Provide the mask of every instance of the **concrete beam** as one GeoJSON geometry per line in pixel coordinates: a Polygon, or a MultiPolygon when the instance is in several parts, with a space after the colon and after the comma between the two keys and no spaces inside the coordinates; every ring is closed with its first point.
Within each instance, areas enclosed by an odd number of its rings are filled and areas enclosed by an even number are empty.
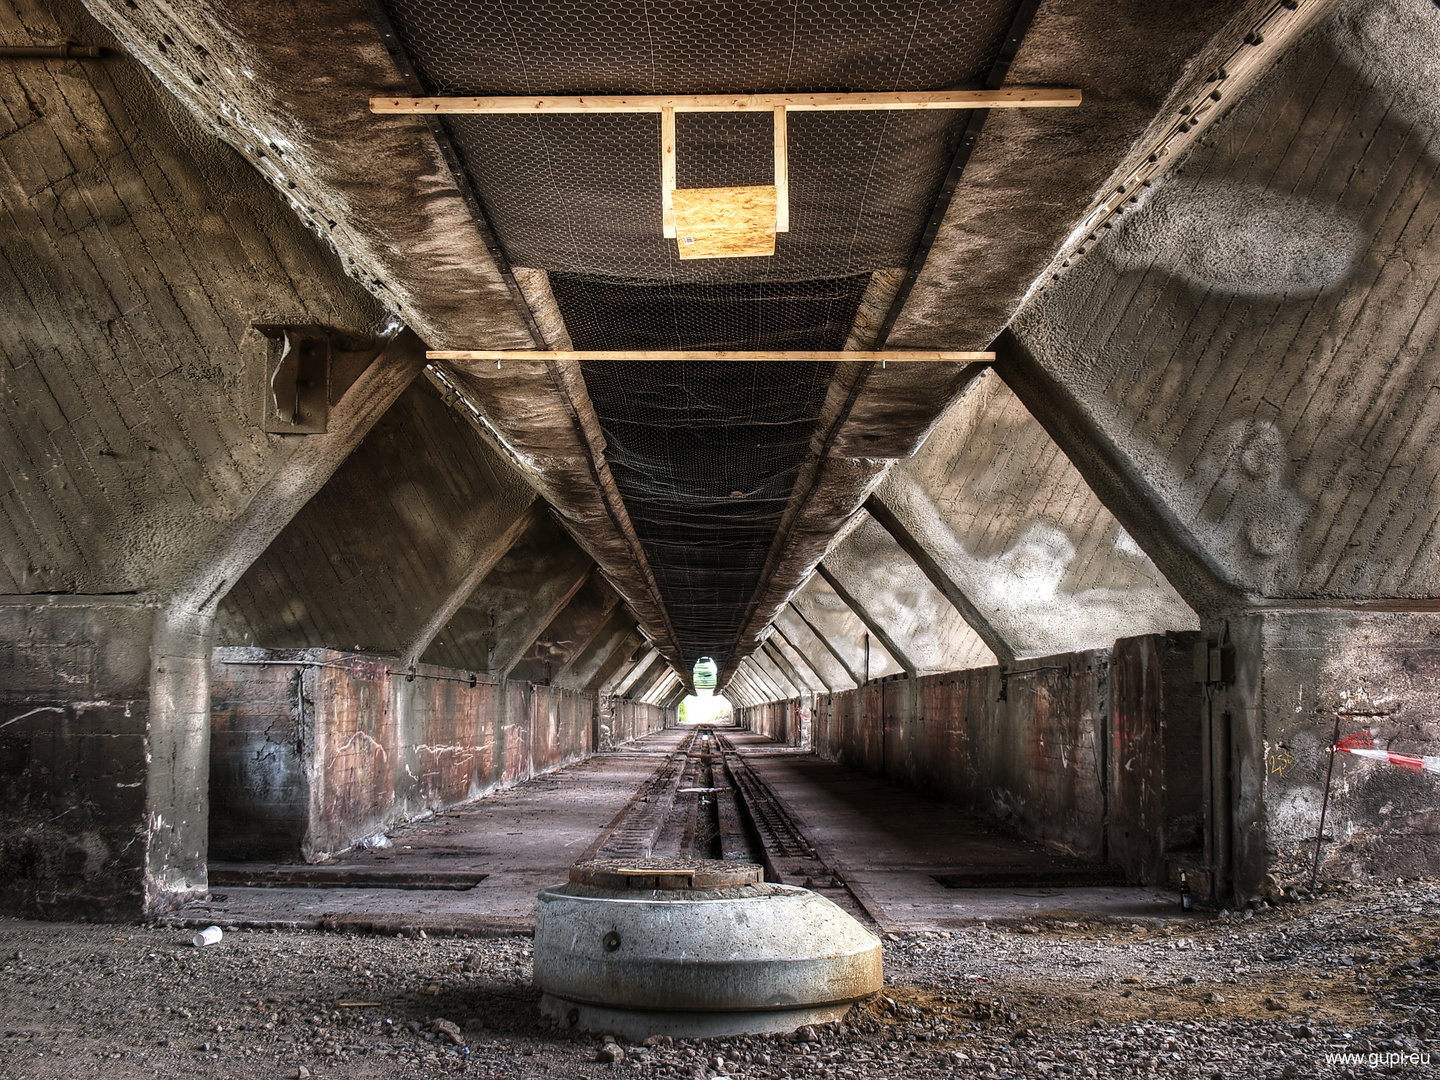
{"type": "Polygon", "coordinates": [[[855,686],[859,687],[863,685],[865,681],[860,674],[851,667],[844,657],[825,635],[800,609],[792,600],[788,605],[790,609],[825,648],[842,668],[855,686]]]}
{"type": "Polygon", "coordinates": [[[522,660],[543,632],[564,609],[595,572],[593,562],[578,573],[558,576],[535,594],[531,617],[515,634],[512,647],[496,666],[496,671],[503,677],[508,678],[510,673],[522,660]]]}
{"type": "MultiPolygon", "coordinates": [[[[614,635],[619,625],[627,629],[636,622],[621,603],[609,611],[573,650],[559,669],[553,673],[551,680],[553,685],[568,685],[565,681],[579,668],[596,659],[596,651],[608,637],[614,635]]],[[[587,671],[579,685],[583,685],[590,675],[587,671]]]]}
{"type": "Polygon", "coordinates": [[[631,668],[630,672],[617,682],[613,691],[617,696],[625,697],[630,690],[650,669],[657,659],[661,658],[661,654],[658,649],[652,648],[631,668]]]}
{"type": "Polygon", "coordinates": [[[778,638],[781,645],[788,649],[811,671],[815,678],[824,689],[826,693],[833,693],[835,688],[825,677],[823,673],[807,654],[800,650],[788,636],[778,622],[774,626],[773,637],[778,638]]]}
{"type": "Polygon", "coordinates": [[[954,580],[881,498],[877,493],[872,493],[865,502],[865,509],[891,536],[901,548],[916,564],[935,587],[966,621],[996,657],[1002,666],[1009,667],[1016,659],[1014,650],[954,580]]]}
{"type": "Polygon", "coordinates": [[[780,685],[764,668],[755,658],[753,654],[743,661],[746,672],[762,693],[765,702],[785,700],[788,696],[780,685]]]}
{"type": "Polygon", "coordinates": [[[767,699],[767,695],[760,692],[760,688],[753,678],[749,676],[743,664],[736,668],[731,680],[742,689],[748,708],[762,703],[767,699]]]}
{"type": "Polygon", "coordinates": [[[225,594],[318,491],[425,366],[425,343],[406,329],[394,338],[331,408],[327,433],[306,436],[291,456],[252,497],[216,542],[192,558],[192,569],[180,579],[155,619],[151,651],[150,702],[146,804],[149,823],[142,901],[147,912],[161,911],[207,891],[208,809],[211,639],[216,611],[225,594]]]}
{"type": "Polygon", "coordinates": [[[740,679],[737,672],[725,689],[723,696],[730,700],[734,706],[747,708],[756,704],[757,700],[752,689],[740,679]]]}
{"type": "Polygon", "coordinates": [[[995,340],[995,370],[1075,466],[1098,498],[1192,608],[1202,617],[1241,608],[1248,598],[1245,591],[1186,527],[1160,493],[1149,482],[1140,468],[1111,440],[1070,387],[1053,376],[1009,328],[995,340]]]}
{"type": "Polygon", "coordinates": [[[804,676],[772,641],[768,638],[760,647],[780,669],[789,681],[794,686],[802,693],[812,692],[813,688],[811,681],[804,676]]]}
{"type": "Polygon", "coordinates": [[[916,665],[894,640],[885,627],[875,620],[835,576],[822,563],[817,565],[816,571],[821,577],[878,640],[907,674],[914,675],[917,669],[916,665]]]}
{"type": "Polygon", "coordinates": [[[489,543],[484,545],[468,572],[430,616],[401,651],[400,659],[402,667],[416,664],[438,634],[463,606],[498,563],[509,552],[524,533],[535,524],[545,505],[539,500],[534,500],[507,525],[502,527],[489,543]]]}
{"type": "Polygon", "coordinates": [[[638,626],[632,624],[606,654],[597,666],[584,688],[588,692],[599,692],[611,678],[623,665],[635,648],[645,640],[638,626]]]}
{"type": "Polygon", "coordinates": [[[520,663],[509,674],[507,678],[545,684],[552,683],[557,672],[563,671],[579,650],[589,639],[619,602],[619,597],[600,574],[593,574],[564,608],[541,633],[520,663]]]}
{"type": "Polygon", "coordinates": [[[651,663],[645,673],[631,684],[628,694],[624,695],[631,700],[642,701],[663,682],[667,674],[673,672],[661,654],[659,663],[651,663]]]}
{"type": "Polygon", "coordinates": [[[792,682],[783,670],[762,646],[751,655],[750,659],[779,689],[784,699],[799,697],[806,689],[804,684],[797,685],[792,682]]]}
{"type": "Polygon", "coordinates": [[[680,683],[680,678],[673,670],[667,668],[665,673],[639,700],[646,704],[657,705],[680,683]]]}

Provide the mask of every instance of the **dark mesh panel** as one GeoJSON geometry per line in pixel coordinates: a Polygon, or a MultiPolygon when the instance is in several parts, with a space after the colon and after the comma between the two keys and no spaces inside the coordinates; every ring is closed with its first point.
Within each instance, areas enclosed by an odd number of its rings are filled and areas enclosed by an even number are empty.
{"type": "MultiPolygon", "coordinates": [[[[827,363],[612,362],[583,364],[587,388],[607,441],[606,458],[645,550],[687,662],[704,655],[724,657],[732,646],[811,439],[835,366],[827,363]]],[[[790,351],[835,350],[843,345],[868,279],[861,277],[824,282],[738,286],[639,285],[552,275],[551,286],[577,348],[588,350],[679,348],[698,350],[757,348],[790,351]]]]}
{"type": "Polygon", "coordinates": [[[607,461],[642,542],[687,664],[704,655],[726,657],[734,644],[811,437],[833,373],[834,364],[812,363],[585,363],[585,381],[605,433],[607,461]]]}
{"type": "MultiPolygon", "coordinates": [[[[662,237],[659,115],[450,116],[444,120],[511,264],[546,269],[576,349],[834,350],[843,347],[871,270],[908,265],[968,117],[959,111],[799,113],[789,114],[790,232],[777,235],[774,257],[680,261],[675,240],[662,237]]],[[[1019,7],[1018,0],[926,0],[892,3],[831,0],[699,0],[385,0],[398,33],[430,94],[461,96],[899,91],[981,86],[1019,7]]],[[[585,380],[608,443],[607,458],[651,565],[688,664],[706,653],[723,663],[734,644],[833,378],[833,364],[586,363],[585,380]]],[[[775,167],[769,114],[677,114],[677,185],[683,188],[769,184],[775,167]]]]}
{"type": "MultiPolygon", "coordinates": [[[[679,261],[675,243],[661,236],[658,115],[449,116],[445,120],[512,264],[563,272],[683,281],[807,280],[907,264],[966,121],[964,112],[790,113],[791,232],[779,235],[774,258],[679,261]]],[[[851,92],[979,86],[988,74],[1018,5],[1013,0],[904,3],[694,3],[644,0],[565,4],[544,0],[500,4],[491,0],[388,0],[393,21],[430,93],[459,95],[565,95],[605,93],[851,92]]],[[[728,114],[677,115],[677,183],[683,188],[767,183],[774,175],[768,117],[728,114]]]]}
{"type": "MultiPolygon", "coordinates": [[[[675,241],[661,233],[660,121],[658,115],[628,114],[521,116],[454,116],[446,118],[492,222],[513,264],[569,273],[694,282],[801,280],[853,274],[908,263],[963,128],[963,112],[861,113],[792,113],[789,118],[790,231],[777,235],[775,257],[681,261],[675,241]]],[[[680,114],[677,118],[677,174],[678,186],[729,186],[773,182],[773,137],[767,123],[759,139],[732,125],[738,152],[732,164],[694,131],[716,129],[703,121],[718,114],[680,114]]]]}
{"type": "Polygon", "coordinates": [[[580,3],[530,0],[387,0],[387,6],[408,52],[430,92],[443,95],[537,95],[884,91],[981,84],[990,70],[1019,4],[989,0],[929,0],[895,3],[836,0],[768,0],[709,3],[690,0],[614,0],[580,3]]]}
{"type": "Polygon", "coordinates": [[[634,283],[551,274],[551,286],[576,350],[596,351],[684,349],[698,351],[826,351],[842,349],[869,279],[865,276],[816,282],[760,283],[741,285],[694,285],[634,283]]]}

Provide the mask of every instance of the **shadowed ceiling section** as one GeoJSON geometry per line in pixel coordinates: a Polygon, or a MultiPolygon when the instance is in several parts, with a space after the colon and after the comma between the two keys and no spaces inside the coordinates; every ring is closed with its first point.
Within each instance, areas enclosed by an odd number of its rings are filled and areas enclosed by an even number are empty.
{"type": "MultiPolygon", "coordinates": [[[[659,116],[652,114],[447,116],[444,123],[510,264],[545,272],[573,347],[580,350],[825,351],[844,349],[873,272],[909,263],[967,122],[968,112],[795,113],[787,129],[790,231],[777,233],[774,257],[681,260],[676,240],[663,234],[659,116]]],[[[1019,6],[1012,0],[868,5],[766,3],[697,9],[687,3],[502,4],[479,0],[389,0],[387,11],[427,93],[446,95],[529,95],[897,91],[980,86],[992,68],[1019,6]]],[[[604,453],[688,665],[704,654],[723,659],[744,643],[750,615],[836,375],[834,364],[692,364],[585,364],[583,378],[606,442],[604,453]]],[[[770,183],[774,174],[774,135],[769,115],[681,113],[676,120],[675,180],[681,189],[770,183]]]]}

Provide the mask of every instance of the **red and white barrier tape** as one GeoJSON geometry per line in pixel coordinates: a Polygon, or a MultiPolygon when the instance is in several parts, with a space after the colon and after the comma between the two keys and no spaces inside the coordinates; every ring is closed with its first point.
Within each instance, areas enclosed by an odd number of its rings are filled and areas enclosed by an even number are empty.
{"type": "Polygon", "coordinates": [[[1336,743],[1332,750],[1374,760],[1384,761],[1409,771],[1418,773],[1427,772],[1440,774],[1440,756],[1418,756],[1393,753],[1379,748],[1378,741],[1371,730],[1349,736],[1336,743]]]}

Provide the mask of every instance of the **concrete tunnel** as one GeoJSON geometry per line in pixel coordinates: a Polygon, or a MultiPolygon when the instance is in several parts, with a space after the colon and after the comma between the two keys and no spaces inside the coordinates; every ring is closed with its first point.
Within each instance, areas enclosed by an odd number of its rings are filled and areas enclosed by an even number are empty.
{"type": "Polygon", "coordinates": [[[1440,185],[1440,7],[1426,0],[1235,0],[1191,6],[1064,0],[729,6],[409,0],[149,4],[112,0],[0,0],[3,420],[0,430],[0,911],[27,935],[52,922],[343,929],[481,937],[533,930],[534,898],[665,775],[674,821],[655,820],[644,850],[763,863],[767,879],[813,888],[887,935],[960,931],[981,921],[1163,917],[1186,890],[1199,911],[1268,908],[1335,888],[1399,887],[1440,874],[1440,185]],[[679,715],[705,658],[728,705],[703,782],[669,763],[698,743],[679,715]]]}

